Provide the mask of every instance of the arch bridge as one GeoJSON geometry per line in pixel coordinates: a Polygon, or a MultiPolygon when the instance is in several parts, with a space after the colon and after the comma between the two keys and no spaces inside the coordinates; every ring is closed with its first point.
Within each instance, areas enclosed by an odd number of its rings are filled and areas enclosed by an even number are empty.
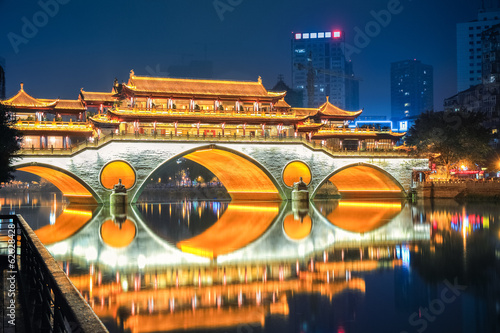
{"type": "Polygon", "coordinates": [[[107,203],[113,187],[120,178],[127,188],[129,202],[136,202],[147,183],[161,167],[182,157],[200,164],[210,170],[225,187],[233,200],[286,200],[291,198],[293,183],[298,181],[300,177],[308,184],[312,199],[322,194],[322,185],[327,183],[330,193],[339,194],[342,198],[373,197],[404,197],[410,189],[413,171],[427,169],[428,159],[410,157],[392,152],[387,153],[347,152],[332,153],[320,147],[315,147],[305,142],[269,141],[227,141],[209,142],[201,140],[183,140],[172,141],[144,139],[122,139],[116,138],[99,145],[89,146],[74,152],[68,151],[49,152],[45,151],[23,151],[14,164],[14,169],[38,175],[51,182],[73,203],[86,203],[90,202],[107,203]]]}

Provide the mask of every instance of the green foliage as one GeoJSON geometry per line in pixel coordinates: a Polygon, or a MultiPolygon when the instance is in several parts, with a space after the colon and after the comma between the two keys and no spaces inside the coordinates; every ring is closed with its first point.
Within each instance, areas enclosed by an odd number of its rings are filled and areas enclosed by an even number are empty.
{"type": "Polygon", "coordinates": [[[8,108],[0,104],[0,182],[7,182],[13,179],[12,173],[14,170],[11,165],[13,156],[19,149],[19,144],[21,140],[21,136],[20,132],[9,126],[13,123],[9,118],[8,112],[9,112],[8,108]]]}
{"type": "Polygon", "coordinates": [[[408,132],[405,138],[407,145],[416,147],[416,153],[421,154],[435,154],[438,163],[446,166],[448,170],[462,161],[466,160],[476,164],[480,164],[485,162],[488,156],[492,151],[489,145],[491,137],[490,131],[484,128],[482,124],[485,120],[485,116],[481,113],[459,112],[427,112],[422,113],[408,132]]]}

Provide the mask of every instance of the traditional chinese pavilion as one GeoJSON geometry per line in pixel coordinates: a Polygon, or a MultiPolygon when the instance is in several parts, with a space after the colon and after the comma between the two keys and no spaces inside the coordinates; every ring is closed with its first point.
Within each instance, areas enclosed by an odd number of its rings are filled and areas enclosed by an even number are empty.
{"type": "Polygon", "coordinates": [[[390,150],[403,134],[371,130],[351,129],[346,126],[361,114],[363,110],[353,111],[342,110],[328,101],[318,108],[293,108],[284,101],[286,92],[269,92],[263,85],[261,79],[249,82],[237,81],[188,79],[138,76],[131,70],[128,82],[119,84],[116,79],[110,92],[88,92],[82,89],[77,100],[59,100],[37,99],[27,94],[22,88],[14,97],[0,102],[9,107],[18,120],[17,127],[25,133],[24,145],[35,148],[46,147],[52,142],[58,148],[68,148],[74,140],[113,133],[120,134],[186,136],[228,136],[241,137],[264,136],[305,136],[310,140],[331,148],[354,150],[380,148],[390,150]],[[93,114],[87,122],[86,111],[93,108],[93,114]],[[70,122],[63,122],[62,116],[72,117],[70,122]],[[52,121],[45,121],[48,114],[54,116],[52,121]]]}
{"type": "Polygon", "coordinates": [[[23,134],[23,140],[21,145],[26,148],[68,148],[72,145],[78,142],[83,141],[92,136],[93,128],[86,122],[86,106],[79,100],[67,100],[57,99],[55,100],[34,98],[24,91],[24,87],[22,83],[19,92],[14,96],[6,100],[0,101],[0,103],[8,108],[12,118],[16,120],[14,127],[20,130],[23,134]]]}

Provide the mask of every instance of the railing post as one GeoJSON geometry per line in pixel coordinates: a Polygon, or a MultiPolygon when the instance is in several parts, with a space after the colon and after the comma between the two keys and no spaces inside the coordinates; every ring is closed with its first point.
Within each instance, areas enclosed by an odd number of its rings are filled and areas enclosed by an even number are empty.
{"type": "Polygon", "coordinates": [[[51,146],[51,154],[55,153],[54,152],[54,148],[52,144],[51,146]]]}

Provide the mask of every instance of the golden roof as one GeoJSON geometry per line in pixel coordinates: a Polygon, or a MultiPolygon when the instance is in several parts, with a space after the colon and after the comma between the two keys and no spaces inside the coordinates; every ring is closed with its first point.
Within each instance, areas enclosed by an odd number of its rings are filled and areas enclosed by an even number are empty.
{"type": "Polygon", "coordinates": [[[293,108],[292,110],[296,115],[298,117],[302,117],[313,116],[317,114],[318,113],[318,109],[316,108],[293,108]]]}
{"type": "Polygon", "coordinates": [[[91,101],[106,102],[113,102],[117,99],[114,97],[115,93],[113,92],[108,93],[104,92],[88,92],[83,90],[83,87],[80,92],[79,100],[80,99],[82,99],[87,102],[91,101]]]}
{"type": "Polygon", "coordinates": [[[354,112],[344,110],[339,108],[335,106],[329,102],[329,98],[327,95],[327,99],[325,103],[318,108],[319,112],[322,115],[329,117],[357,117],[361,114],[363,110],[359,110],[354,112]]]}
{"type": "Polygon", "coordinates": [[[23,88],[23,83],[21,83],[19,92],[14,96],[9,99],[1,101],[1,104],[12,107],[35,108],[49,108],[54,106],[58,101],[46,101],[34,98],[26,93],[23,88]]]}
{"type": "Polygon", "coordinates": [[[278,108],[288,108],[292,107],[283,99],[285,98],[283,98],[279,100],[274,106],[278,108]]]}
{"type": "Polygon", "coordinates": [[[55,101],[46,99],[39,99],[39,101],[49,103],[52,101],[56,103],[53,107],[54,110],[78,110],[85,111],[86,109],[81,100],[61,100],[59,99],[55,101]]]}
{"type": "Polygon", "coordinates": [[[130,76],[128,83],[125,88],[135,92],[149,93],[153,94],[157,93],[166,94],[178,94],[192,96],[200,95],[221,96],[231,96],[238,97],[249,96],[257,98],[283,97],[287,92],[268,92],[262,84],[261,80],[254,82],[233,81],[219,80],[191,79],[168,78],[152,77],[136,76],[132,70],[130,76]]]}

